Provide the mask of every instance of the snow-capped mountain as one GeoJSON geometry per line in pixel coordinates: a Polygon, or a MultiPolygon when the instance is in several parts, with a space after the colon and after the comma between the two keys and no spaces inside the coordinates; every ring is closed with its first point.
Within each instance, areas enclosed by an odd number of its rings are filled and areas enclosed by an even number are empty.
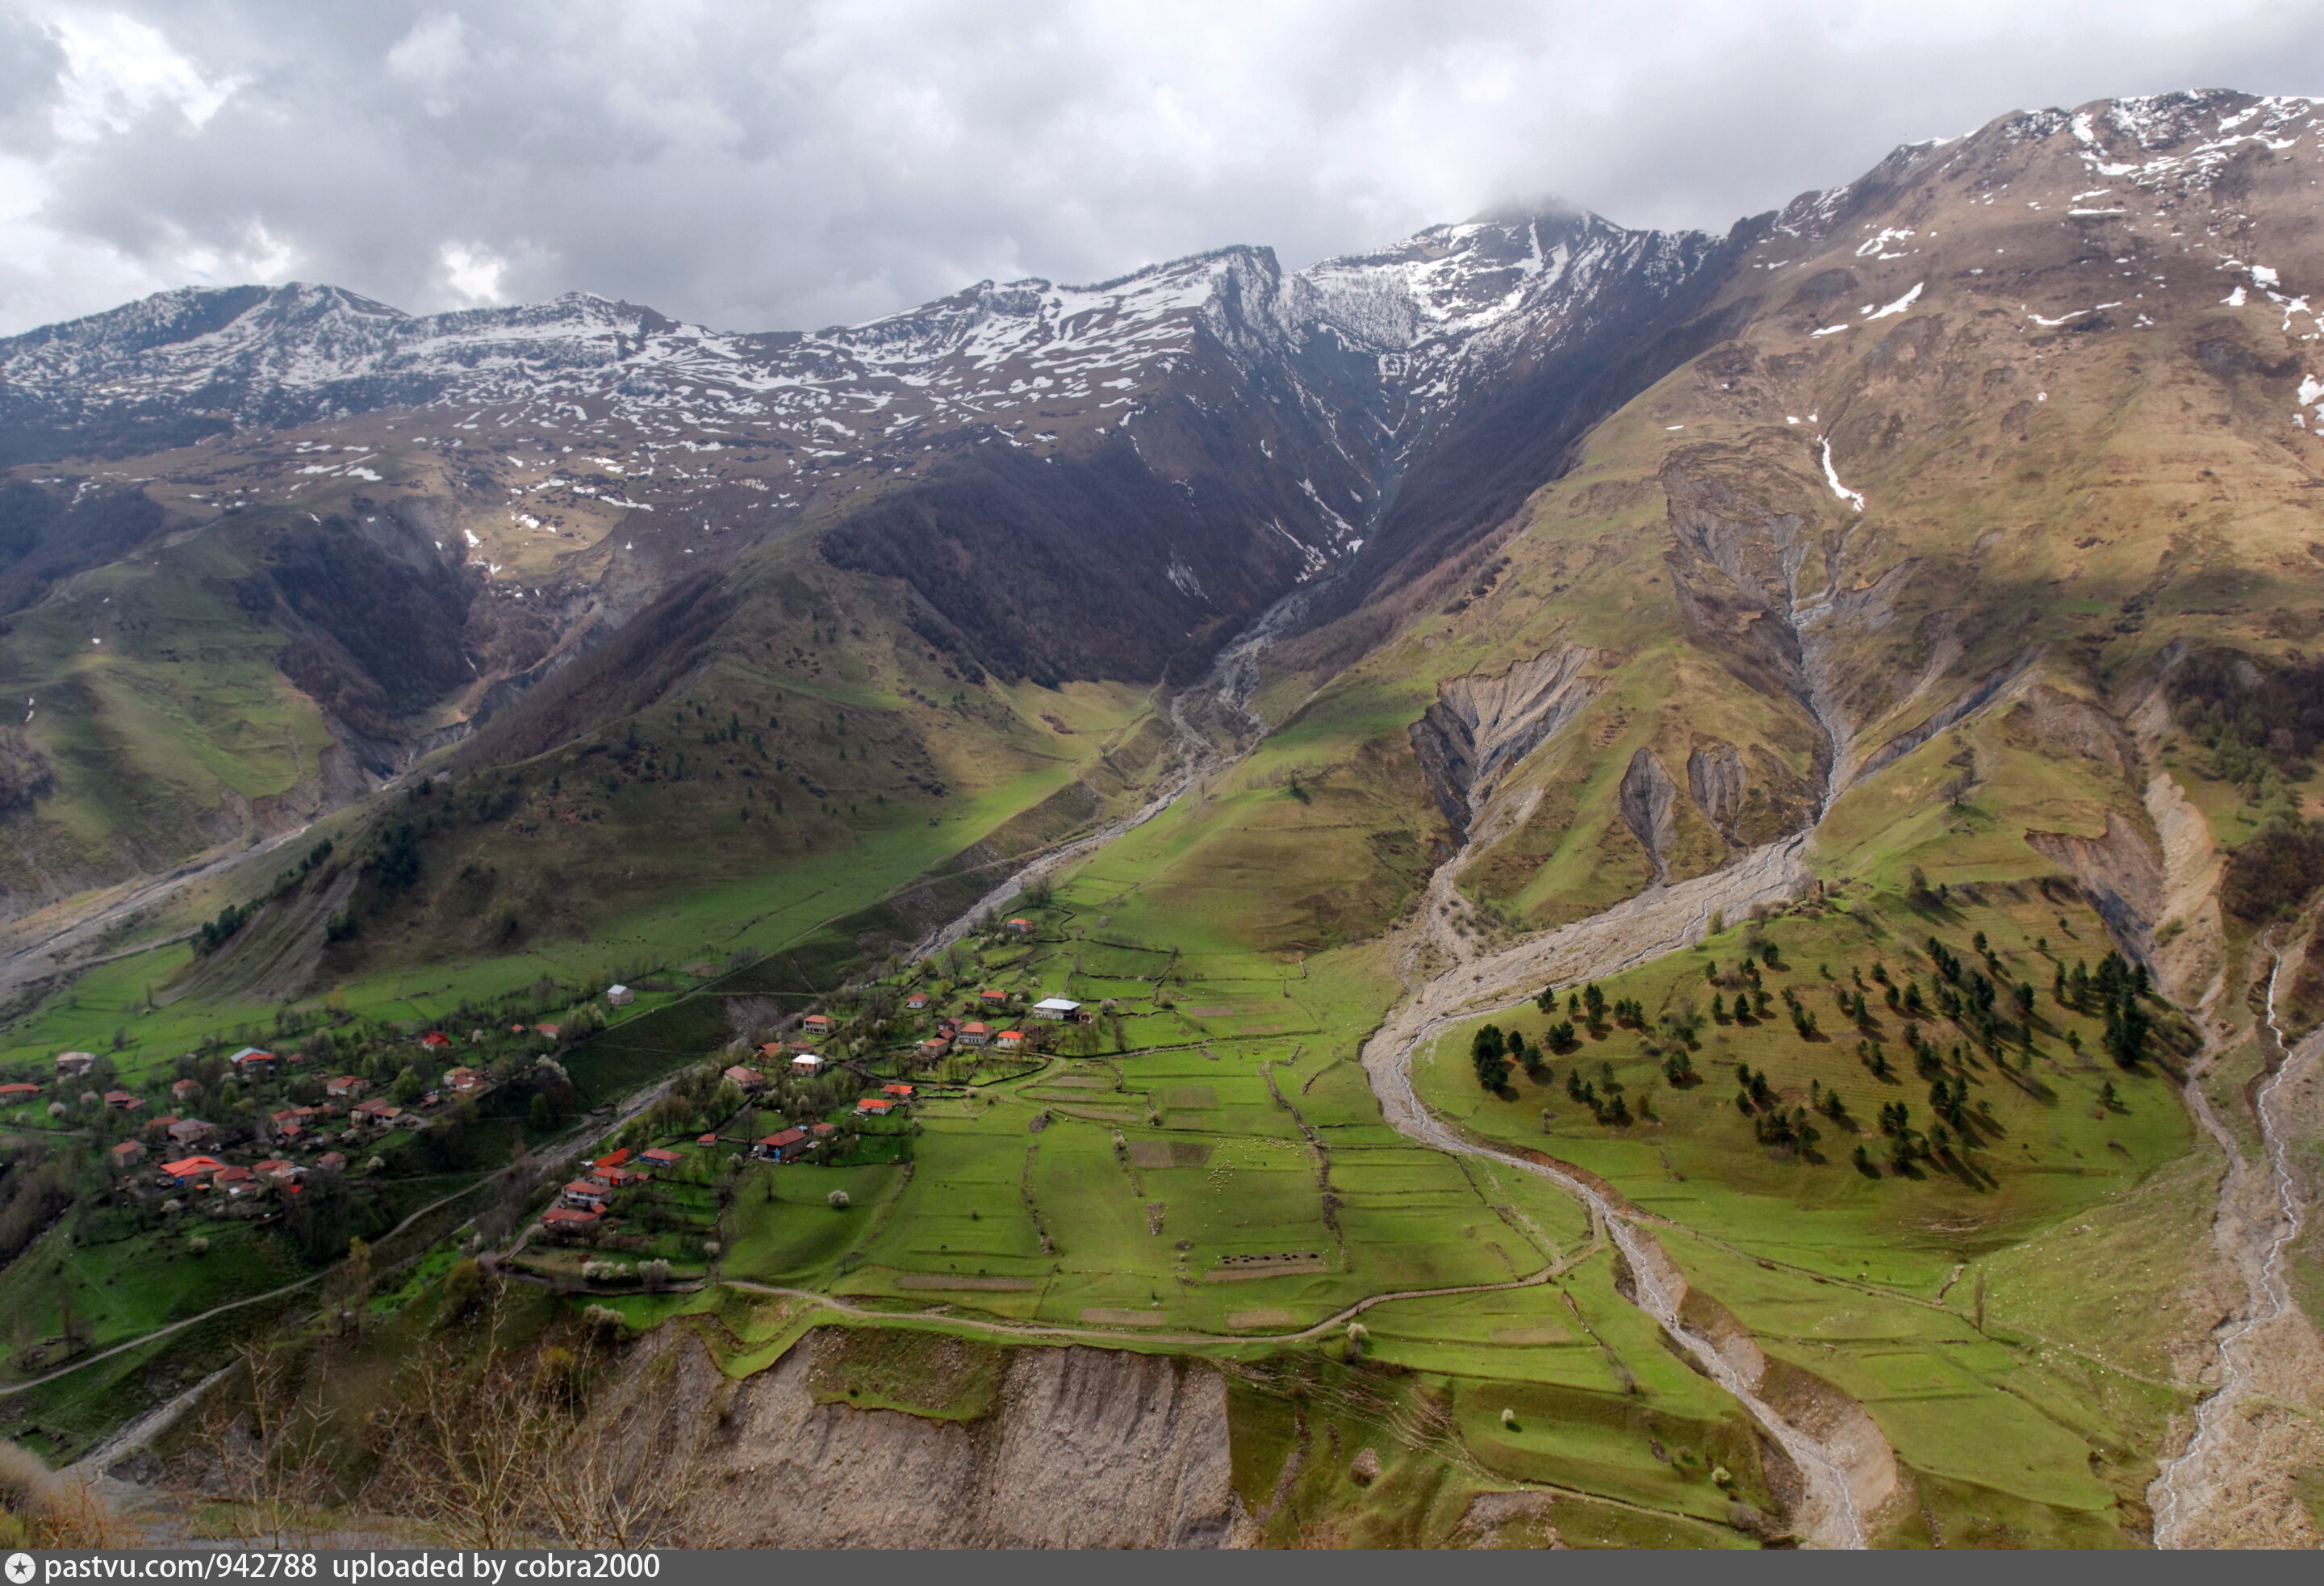
{"type": "Polygon", "coordinates": [[[1579,210],[1551,209],[1432,228],[1385,250],[1286,273],[1267,248],[1228,247],[1091,285],[989,281],[878,321],[807,333],[728,334],[579,292],[535,305],[417,317],[327,285],[180,290],[0,342],[0,460],[143,457],[136,470],[192,514],[234,513],[347,487],[420,493],[458,519],[456,540],[506,595],[619,587],[622,609],[805,518],[819,523],[834,562],[903,577],[951,622],[977,631],[989,663],[1037,675],[1146,674],[1172,654],[1194,657],[1270,601],[1379,541],[1385,561],[1450,529],[1457,538],[1545,478],[1573,422],[1637,387],[1606,369],[1654,366],[1634,355],[1731,245],[1705,236],[1630,231],[1579,210]],[[951,562],[1004,561],[1056,601],[1101,599],[1139,617],[1121,633],[1019,632],[958,581],[930,573],[929,529],[954,538],[951,562]]]}
{"type": "Polygon", "coordinates": [[[1587,213],[1554,212],[1435,227],[1376,254],[1334,259],[1286,277],[1268,249],[1234,246],[1091,286],[987,281],[903,314],[813,333],[728,334],[672,320],[651,309],[576,292],[537,305],[414,316],[330,286],[182,290],[0,342],[0,418],[20,454],[130,445],[139,431],[279,429],[402,408],[438,415],[444,441],[539,424],[642,452],[703,444],[780,447],[808,479],[964,426],[1004,429],[1019,444],[1047,447],[1056,438],[1033,416],[1106,430],[1132,421],[1207,345],[1248,377],[1330,389],[1336,409],[1354,396],[1389,403],[1398,429],[1449,401],[1497,355],[1580,327],[1618,279],[1673,286],[1699,266],[1709,239],[1627,231],[1587,213]]]}

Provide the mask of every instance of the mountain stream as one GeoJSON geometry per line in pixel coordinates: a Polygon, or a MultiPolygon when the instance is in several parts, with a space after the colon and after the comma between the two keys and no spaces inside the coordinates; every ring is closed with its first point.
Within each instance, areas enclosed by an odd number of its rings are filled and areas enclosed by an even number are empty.
{"type": "Polygon", "coordinates": [[[2261,1391],[2260,1333],[2300,1319],[2284,1266],[2302,1218],[2299,1186],[2287,1158],[2288,1133],[2277,1102],[2280,1091],[2298,1069],[2303,1080],[2324,1055],[2324,1028],[2312,1033],[2296,1047],[2288,1042],[2278,1017],[2278,991],[2286,957],[2282,945],[2271,936],[2266,944],[2272,957],[2263,1023],[2275,1050],[2277,1064],[2253,1100],[2266,1169],[2264,1185],[2255,1185],[2253,1169],[2201,1086],[2210,1061],[2191,1072],[2183,1089],[2189,1106],[2227,1158],[2213,1231],[2216,1242],[2242,1275],[2249,1296],[2244,1314],[2217,1333],[2219,1384],[2197,1407],[2194,1432],[2182,1452],[2164,1463],[2150,1492],[2158,1549],[2205,1545],[2192,1535],[2197,1526],[2218,1508],[2238,1453],[2235,1413],[2261,1391]]]}

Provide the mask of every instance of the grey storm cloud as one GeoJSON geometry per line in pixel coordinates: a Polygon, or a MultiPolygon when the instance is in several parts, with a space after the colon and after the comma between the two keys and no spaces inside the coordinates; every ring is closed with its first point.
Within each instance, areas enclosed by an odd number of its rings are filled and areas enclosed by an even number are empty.
{"type": "Polygon", "coordinates": [[[116,6],[23,4],[0,11],[0,329],[15,330],[186,282],[325,280],[414,310],[595,290],[733,330],[808,327],[870,318],[995,276],[1088,281],[1232,241],[1270,244],[1295,267],[1526,195],[1559,195],[1628,225],[1715,227],[1858,173],[1898,143],[1962,133],[2007,110],[2200,86],[2324,93],[2324,13],[2275,3],[1792,3],[1680,0],[1648,5],[1488,0],[1076,4],[1063,0],[799,0],[779,5],[633,0],[316,5],[309,0],[135,0],[116,6]]]}

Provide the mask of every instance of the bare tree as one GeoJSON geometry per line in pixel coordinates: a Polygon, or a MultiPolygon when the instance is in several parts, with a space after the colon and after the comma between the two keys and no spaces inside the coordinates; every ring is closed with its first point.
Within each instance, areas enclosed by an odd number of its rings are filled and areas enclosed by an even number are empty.
{"type": "Polygon", "coordinates": [[[718,1545],[706,1527],[705,1472],[696,1448],[656,1452],[605,1416],[589,1414],[586,1388],[604,1365],[594,1346],[543,1348],[526,1361],[504,1351],[476,1366],[442,1339],[409,1362],[382,1443],[381,1475],[369,1497],[374,1504],[424,1522],[456,1545],[489,1549],[541,1543],[583,1548],[718,1545]]]}

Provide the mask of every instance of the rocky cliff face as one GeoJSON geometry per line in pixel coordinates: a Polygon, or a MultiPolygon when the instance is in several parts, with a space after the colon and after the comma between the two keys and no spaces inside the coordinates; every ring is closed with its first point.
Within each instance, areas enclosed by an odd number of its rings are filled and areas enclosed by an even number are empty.
{"type": "Polygon", "coordinates": [[[685,1525],[689,1535],[717,1535],[723,1545],[764,1547],[1210,1547],[1248,1545],[1254,1531],[1231,1486],[1226,1388],[1222,1378],[1202,1362],[1078,1347],[1010,1351],[991,1413],[965,1423],[817,1401],[812,1388],[825,1335],[813,1332],[773,1367],[734,1384],[722,1377],[689,1331],[669,1326],[638,1347],[616,1412],[653,1417],[654,1458],[694,1455],[702,1485],[685,1525]]]}

